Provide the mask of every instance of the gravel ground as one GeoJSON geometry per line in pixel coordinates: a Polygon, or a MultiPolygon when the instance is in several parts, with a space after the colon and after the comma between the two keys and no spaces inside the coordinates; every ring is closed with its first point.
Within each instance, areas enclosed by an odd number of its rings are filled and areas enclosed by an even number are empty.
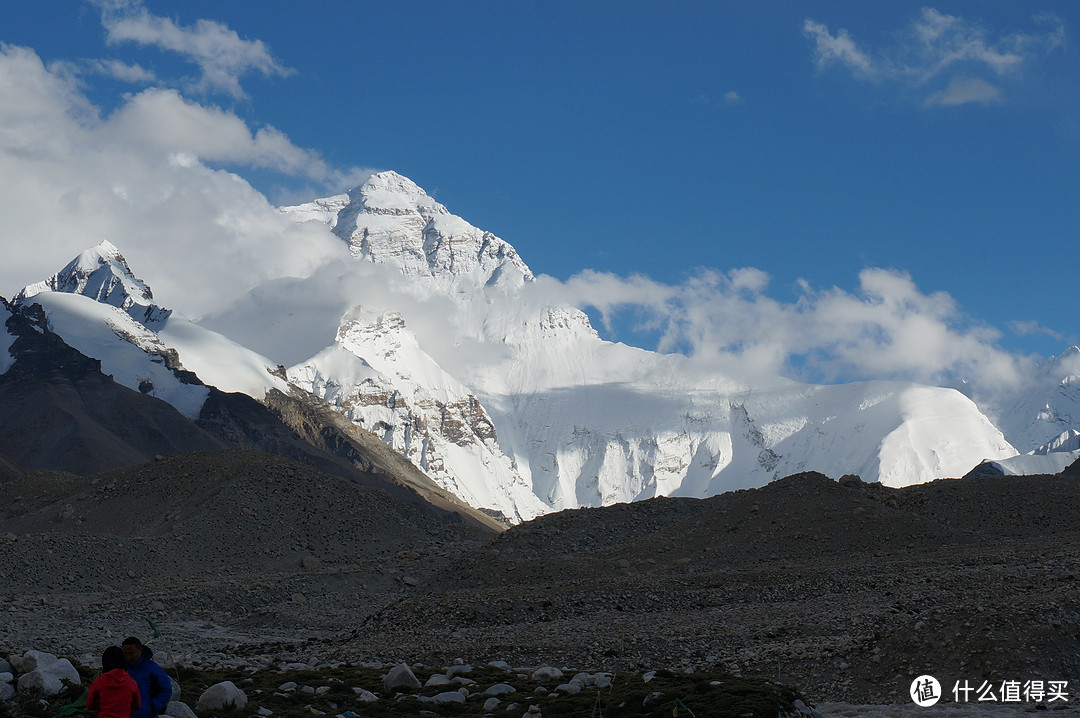
{"type": "Polygon", "coordinates": [[[194,666],[418,660],[429,665],[504,660],[516,665],[565,665],[587,670],[637,669],[714,670],[770,676],[797,688],[836,715],[854,715],[852,705],[894,704],[874,715],[969,715],[915,708],[907,699],[911,679],[928,672],[950,687],[957,680],[1068,680],[1072,703],[1080,690],[1080,490],[1075,479],[1048,477],[985,478],[938,482],[899,490],[806,474],[706,500],[668,499],[549,515],[497,535],[424,517],[379,493],[280,459],[241,451],[181,456],[91,478],[41,473],[3,485],[0,513],[0,655],[33,647],[78,657],[129,634],[158,637],[153,645],[166,659],[194,666]]]}

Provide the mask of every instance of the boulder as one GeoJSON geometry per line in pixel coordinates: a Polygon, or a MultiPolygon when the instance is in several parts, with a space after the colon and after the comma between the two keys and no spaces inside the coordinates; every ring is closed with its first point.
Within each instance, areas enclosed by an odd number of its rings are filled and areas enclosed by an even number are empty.
{"type": "Polygon", "coordinates": [[[177,701],[170,701],[165,709],[164,714],[175,718],[198,718],[193,710],[183,702],[177,701]]]}
{"type": "Polygon", "coordinates": [[[200,695],[197,706],[199,711],[211,711],[222,710],[230,707],[239,709],[245,707],[247,702],[247,695],[231,681],[224,681],[211,686],[200,695]]]}
{"type": "Polygon", "coordinates": [[[838,481],[841,486],[849,487],[849,488],[862,486],[864,483],[859,475],[851,474],[842,475],[838,481]]]}
{"type": "Polygon", "coordinates": [[[504,683],[499,683],[491,686],[484,691],[483,690],[484,695],[493,696],[498,696],[516,692],[516,688],[510,684],[504,683]]]}
{"type": "Polygon", "coordinates": [[[427,687],[449,685],[453,682],[451,680],[447,675],[435,673],[431,675],[424,684],[425,689],[427,687]]]}
{"type": "Polygon", "coordinates": [[[400,689],[405,690],[416,690],[422,686],[407,664],[401,663],[392,668],[383,679],[383,686],[386,691],[392,691],[400,689]]]}
{"type": "Polygon", "coordinates": [[[68,659],[58,659],[50,654],[41,654],[54,660],[41,660],[41,655],[33,657],[27,661],[24,657],[23,665],[31,664],[39,667],[22,674],[18,680],[18,691],[22,693],[40,693],[46,696],[58,695],[63,689],[65,680],[77,685],[81,685],[81,678],[78,672],[68,659]]]}
{"type": "Polygon", "coordinates": [[[459,703],[464,704],[466,700],[466,696],[459,692],[455,691],[446,692],[440,693],[434,696],[434,702],[438,704],[442,704],[459,703]]]}
{"type": "Polygon", "coordinates": [[[17,663],[16,667],[20,673],[28,673],[38,669],[47,667],[59,661],[58,657],[52,654],[35,650],[29,650],[24,653],[22,657],[17,658],[17,663]]]}
{"type": "Polygon", "coordinates": [[[542,666],[535,669],[530,675],[530,679],[541,682],[546,682],[561,679],[563,675],[561,670],[557,668],[549,666],[542,666]]]}
{"type": "Polygon", "coordinates": [[[366,703],[379,701],[378,697],[373,693],[363,688],[353,688],[353,691],[356,696],[357,700],[366,703]]]}

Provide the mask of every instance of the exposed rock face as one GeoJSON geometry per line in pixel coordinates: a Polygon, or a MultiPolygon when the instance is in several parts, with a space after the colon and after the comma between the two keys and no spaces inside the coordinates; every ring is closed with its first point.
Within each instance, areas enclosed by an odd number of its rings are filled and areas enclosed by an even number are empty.
{"type": "Polygon", "coordinates": [[[537,516],[544,509],[500,446],[494,423],[476,396],[446,372],[421,349],[400,315],[372,313],[357,307],[343,318],[333,345],[303,364],[288,369],[289,380],[296,386],[318,398],[410,460],[440,486],[473,506],[491,510],[517,521],[537,516]]]}
{"type": "Polygon", "coordinates": [[[532,273],[510,245],[489,232],[482,231],[453,215],[410,180],[392,171],[375,173],[363,184],[349,193],[282,210],[301,221],[318,221],[328,224],[338,236],[348,242],[354,255],[363,260],[388,263],[399,268],[405,275],[434,283],[452,292],[461,277],[468,277],[471,283],[507,282],[516,283],[532,279],[532,273]]]}
{"type": "Polygon", "coordinates": [[[101,372],[99,361],[87,357],[68,346],[45,326],[44,318],[33,306],[14,310],[7,322],[7,329],[17,337],[10,350],[16,361],[0,378],[0,453],[23,472],[44,468],[82,473],[91,473],[147,461],[157,455],[222,448],[226,445],[193,424],[165,402],[119,385],[101,372]]]}
{"type": "Polygon", "coordinates": [[[171,311],[154,305],[152,291],[144,282],[134,275],[120,251],[107,240],[97,246],[84,251],[56,274],[43,281],[25,287],[15,298],[14,302],[19,304],[44,291],[53,291],[83,295],[126,311],[138,322],[148,326],[161,324],[170,317],[171,311]]]}

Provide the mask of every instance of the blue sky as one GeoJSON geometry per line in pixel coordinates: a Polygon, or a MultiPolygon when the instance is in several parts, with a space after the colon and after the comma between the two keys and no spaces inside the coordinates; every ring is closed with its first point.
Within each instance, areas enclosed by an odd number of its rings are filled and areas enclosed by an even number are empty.
{"type": "MultiPolygon", "coordinates": [[[[32,51],[51,77],[64,79],[92,115],[111,118],[149,88],[179,93],[158,97],[244,122],[255,138],[249,150],[196,152],[203,165],[234,170],[274,202],[295,202],[340,191],[365,169],[392,169],[412,178],[455,213],[511,242],[534,271],[566,281],[588,269],[681,287],[705,268],[729,278],[741,267],[759,270],[753,294],[791,307],[834,290],[866,299],[865,271],[880,268],[908,277],[922,298],[944,298],[949,329],[1007,353],[1046,356],[1080,340],[1075,321],[1074,269],[1080,262],[1080,63],[1075,62],[1080,7],[1068,0],[1025,2],[682,2],[398,1],[389,3],[263,0],[258,3],[67,0],[63,2],[7,4],[0,42],[32,51]]],[[[616,339],[655,341],[621,321],[612,326],[616,339]]],[[[27,219],[0,225],[9,235],[34,231],[27,219]]]]}

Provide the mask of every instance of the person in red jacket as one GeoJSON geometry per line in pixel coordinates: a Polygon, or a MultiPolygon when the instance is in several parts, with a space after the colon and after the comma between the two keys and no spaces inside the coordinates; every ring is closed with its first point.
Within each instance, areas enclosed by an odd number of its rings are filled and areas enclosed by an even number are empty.
{"type": "Polygon", "coordinates": [[[91,683],[87,698],[87,709],[96,714],[97,718],[131,718],[140,705],[139,689],[135,681],[128,675],[124,653],[119,646],[109,646],[102,655],[102,674],[91,683]]]}

